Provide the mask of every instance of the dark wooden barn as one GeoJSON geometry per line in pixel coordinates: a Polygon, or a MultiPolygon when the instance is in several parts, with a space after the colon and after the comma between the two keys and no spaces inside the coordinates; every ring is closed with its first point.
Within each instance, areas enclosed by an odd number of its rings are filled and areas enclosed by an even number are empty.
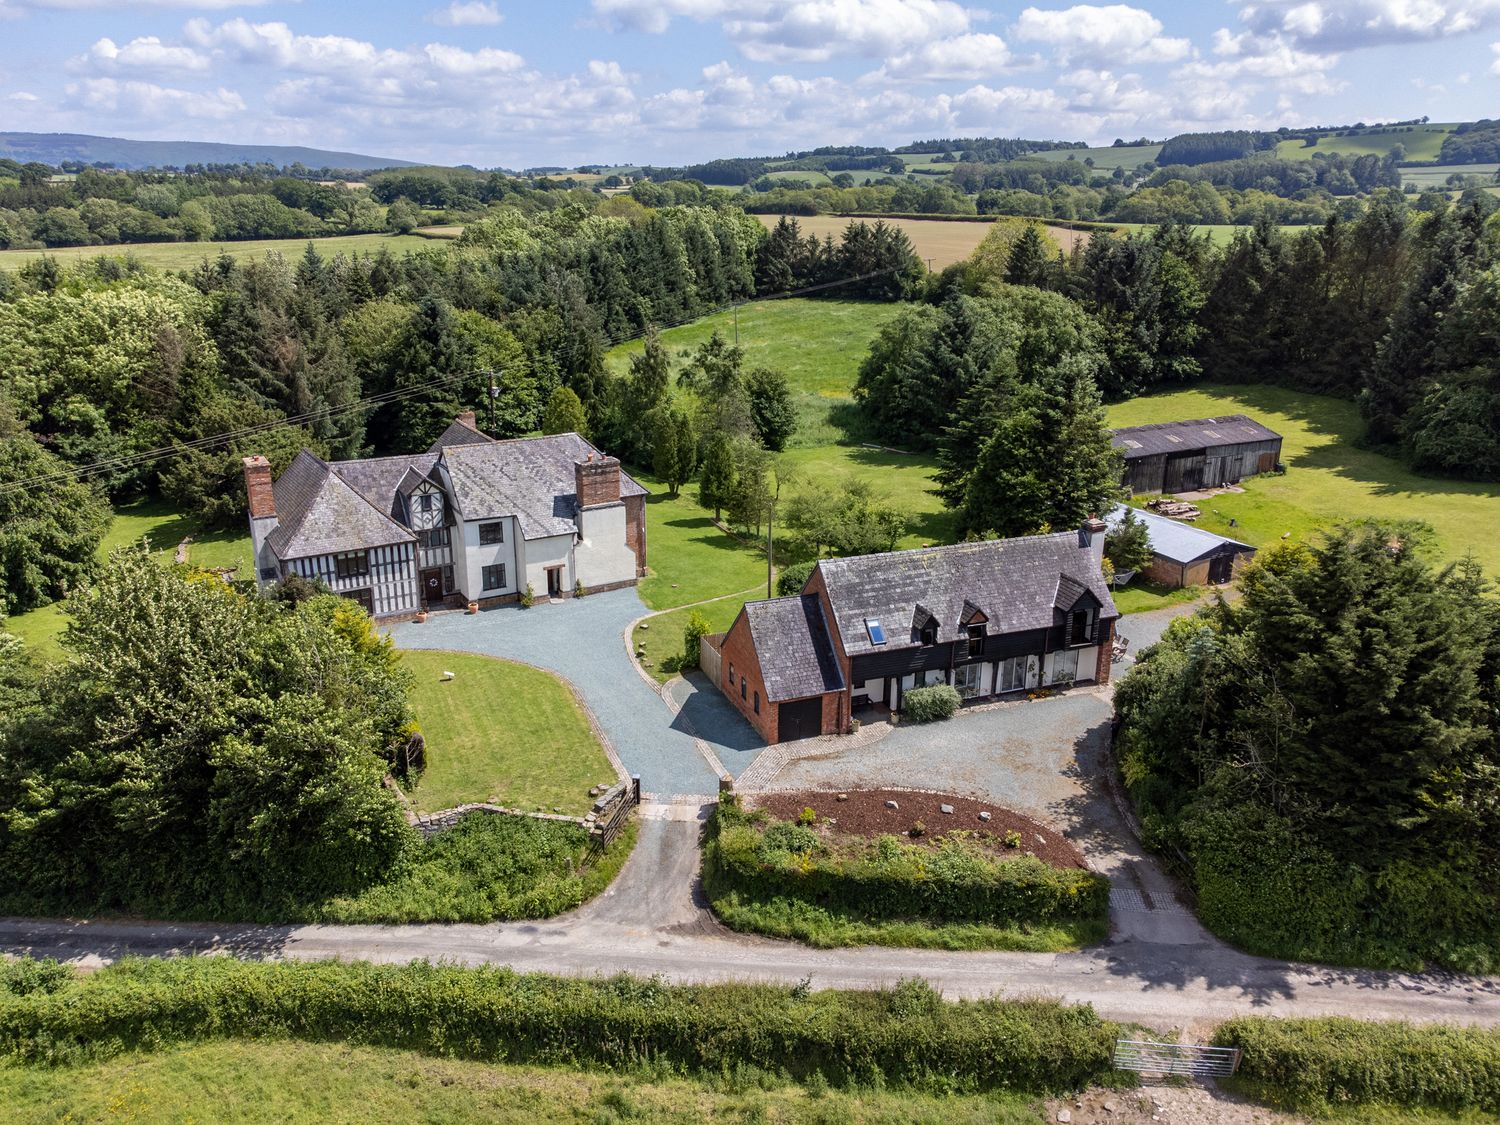
{"type": "Polygon", "coordinates": [[[1152,493],[1180,494],[1237,482],[1246,477],[1274,470],[1280,463],[1282,436],[1245,415],[1151,424],[1112,430],[1113,443],[1125,456],[1123,480],[1133,495],[1152,493]]]}

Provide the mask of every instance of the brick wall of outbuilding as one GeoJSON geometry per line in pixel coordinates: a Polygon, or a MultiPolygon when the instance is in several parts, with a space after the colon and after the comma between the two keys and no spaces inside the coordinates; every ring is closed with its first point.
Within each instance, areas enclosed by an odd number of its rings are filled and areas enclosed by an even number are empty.
{"type": "Polygon", "coordinates": [[[754,647],[748,619],[742,611],[725,636],[721,648],[721,670],[718,682],[719,688],[768,744],[777,742],[777,718],[776,707],[768,701],[758,659],[754,647]],[[760,714],[754,712],[754,701],[757,691],[761,699],[760,714]],[[745,679],[745,695],[741,698],[740,677],[745,679]],[[735,680],[731,686],[728,677],[732,668],[735,680]]]}
{"type": "Polygon", "coordinates": [[[626,512],[626,544],[635,552],[637,577],[645,577],[647,566],[647,541],[645,495],[624,497],[623,501],[626,512]]]}

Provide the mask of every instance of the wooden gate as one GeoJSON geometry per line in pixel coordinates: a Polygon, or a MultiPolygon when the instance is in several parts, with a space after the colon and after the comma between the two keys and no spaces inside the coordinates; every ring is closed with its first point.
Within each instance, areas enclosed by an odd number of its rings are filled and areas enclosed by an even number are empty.
{"type": "Polygon", "coordinates": [[[596,803],[593,809],[596,819],[590,833],[591,837],[586,860],[591,861],[595,858],[617,838],[627,822],[631,811],[640,804],[641,786],[639,775],[633,775],[628,782],[619,784],[607,791],[596,803]]]}
{"type": "Polygon", "coordinates": [[[1196,1077],[1229,1077],[1235,1073],[1241,1058],[1240,1048],[1121,1039],[1116,1041],[1113,1062],[1115,1069],[1149,1074],[1196,1077]]]}

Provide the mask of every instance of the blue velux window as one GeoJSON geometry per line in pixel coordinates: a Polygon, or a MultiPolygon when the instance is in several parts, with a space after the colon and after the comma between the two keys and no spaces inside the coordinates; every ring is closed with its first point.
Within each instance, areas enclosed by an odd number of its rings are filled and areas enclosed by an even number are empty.
{"type": "Polygon", "coordinates": [[[867,630],[871,643],[875,645],[882,645],[886,643],[886,636],[882,625],[880,621],[876,619],[866,619],[865,622],[867,630]]]}

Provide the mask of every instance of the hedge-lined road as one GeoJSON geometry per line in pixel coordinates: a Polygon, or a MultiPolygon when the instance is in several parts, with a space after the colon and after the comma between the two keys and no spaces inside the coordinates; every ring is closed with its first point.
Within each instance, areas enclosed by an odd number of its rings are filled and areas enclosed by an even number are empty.
{"type": "Polygon", "coordinates": [[[673,982],[739,980],[796,983],[809,976],[815,986],[857,988],[888,985],[904,977],[924,977],[952,997],[1047,995],[1092,1004],[1102,1016],[1162,1027],[1191,1025],[1247,1013],[1440,1020],[1500,1026],[1500,980],[1295,966],[1241,955],[1213,941],[1181,946],[1127,938],[1076,954],[963,953],[875,948],[824,950],[728,933],[695,898],[694,872],[701,813],[691,805],[645,805],[639,844],[612,889],[569,916],[542,922],[491,925],[337,926],[294,927],[0,920],[0,949],[95,963],[129,954],[154,956],[213,951],[251,958],[356,959],[396,963],[423,958],[463,964],[507,964],[519,970],[584,975],[617,973],[658,974],[673,982]]]}
{"type": "MultiPolygon", "coordinates": [[[[422,958],[468,964],[508,964],[520,970],[581,975],[628,972],[679,981],[754,980],[854,988],[888,985],[904,977],[924,977],[953,997],[1045,995],[1091,1004],[1107,1018],[1178,1027],[1249,1013],[1444,1020],[1500,1026],[1500,980],[1299,966],[1242,955],[1206,933],[1190,913],[1169,907],[1173,896],[1158,867],[1132,845],[1100,793],[1081,801],[1032,783],[1032,790],[1007,795],[1049,819],[1095,830],[1074,835],[1095,866],[1113,876],[1111,942],[1076,954],[962,953],[865,947],[830,951],[731,933],[716,923],[697,890],[698,839],[703,811],[696,803],[647,804],[636,849],[610,890],[570,915],[547,921],[485,925],[329,926],[290,927],[0,919],[0,950],[97,963],[127,954],[152,955],[217,952],[252,958],[345,958],[397,963],[422,958]],[[1134,897],[1143,894],[1156,905],[1144,911],[1134,897]]],[[[591,598],[548,620],[548,633],[588,625],[591,638],[572,644],[524,644],[533,629],[493,631],[485,644],[478,626],[514,623],[510,614],[457,618],[440,629],[414,625],[397,640],[408,645],[490,650],[548,665],[586,659],[591,673],[577,679],[630,768],[651,775],[659,793],[696,789],[707,772],[689,737],[669,726],[675,721],[630,667],[613,620],[631,615],[631,598],[591,598]]],[[[979,770],[967,780],[988,789],[998,783],[977,749],[958,744],[986,730],[1013,773],[1056,774],[1056,765],[1026,761],[1006,738],[1024,729],[1048,742],[1075,738],[1058,726],[1071,716],[1092,730],[1107,723],[1107,706],[1097,697],[1082,695],[1047,702],[1045,710],[967,715],[936,736],[925,769],[979,770]]],[[[1128,618],[1133,651],[1150,642],[1181,608],[1128,618]]],[[[1084,774],[1097,774],[1096,761],[1085,755],[1078,764],[1084,774]]],[[[864,751],[876,769],[883,744],[864,751]]]]}

